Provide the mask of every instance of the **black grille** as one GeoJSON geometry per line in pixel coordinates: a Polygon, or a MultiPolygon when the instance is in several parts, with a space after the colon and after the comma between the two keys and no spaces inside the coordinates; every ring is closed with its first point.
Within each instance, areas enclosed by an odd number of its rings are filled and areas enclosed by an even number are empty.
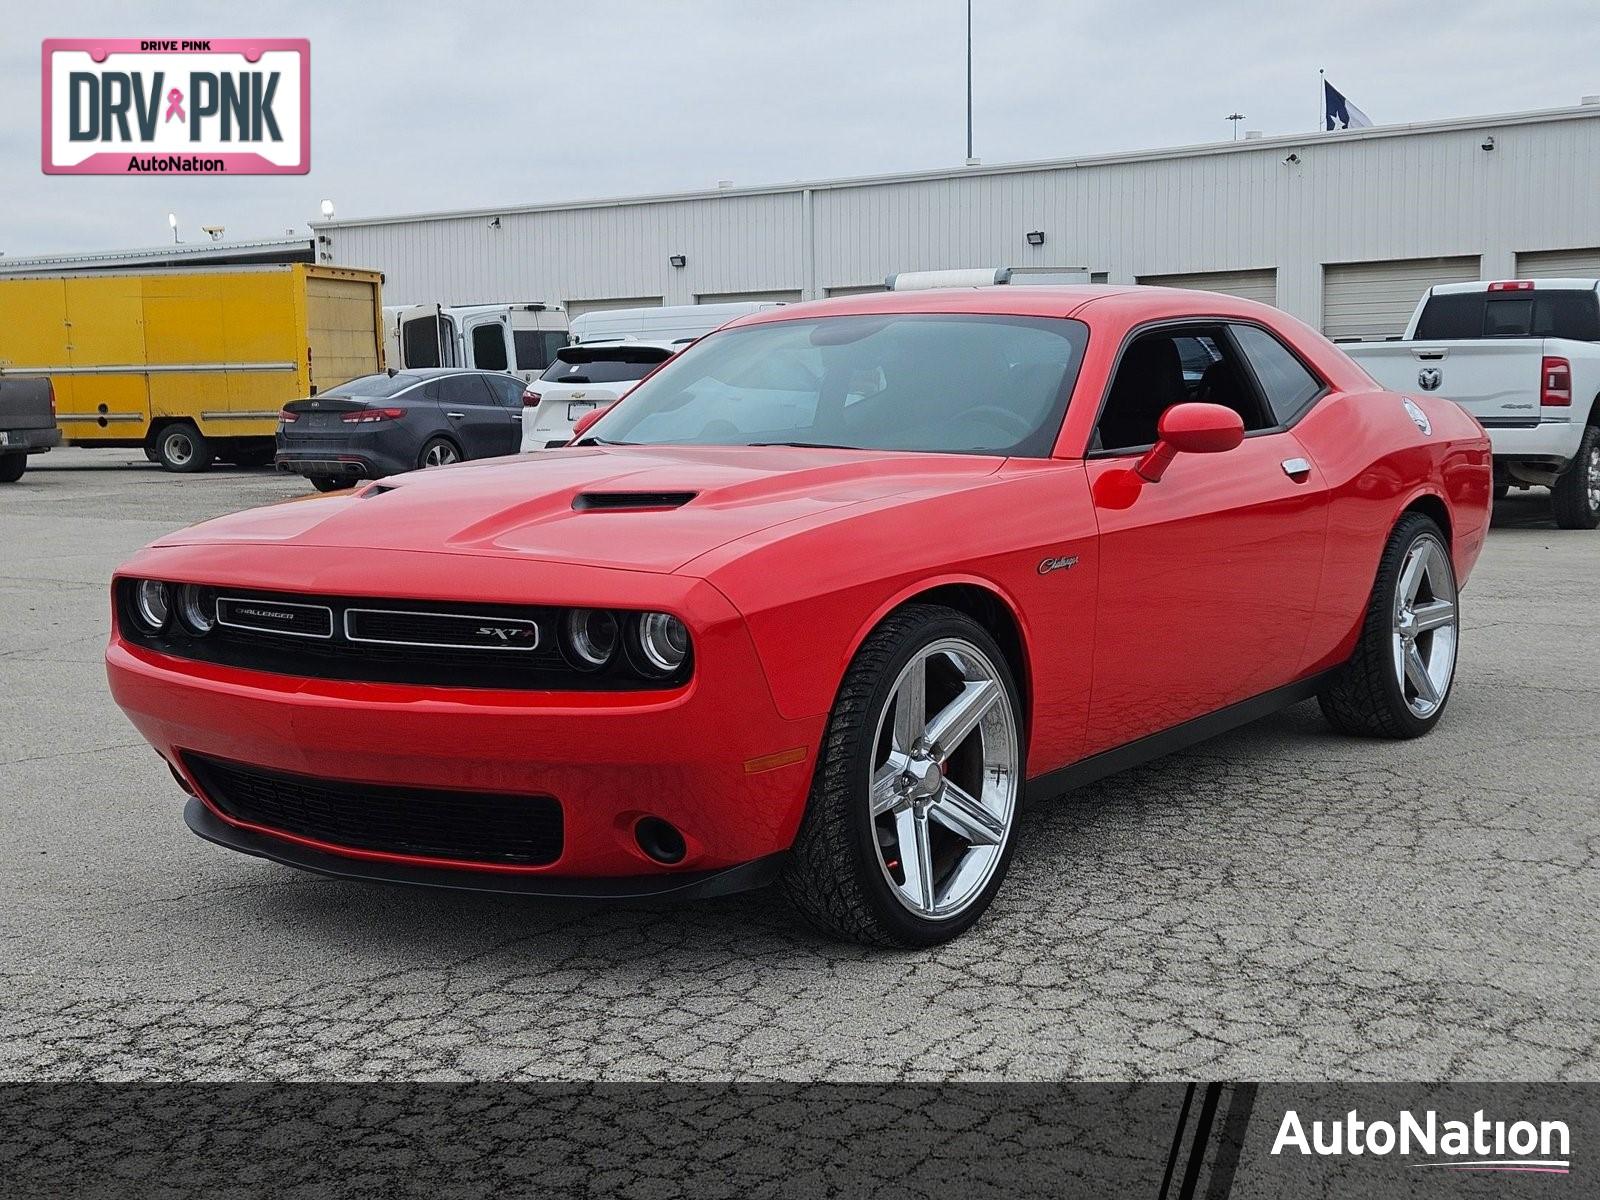
{"type": "Polygon", "coordinates": [[[342,847],[430,858],[525,866],[547,865],[560,857],[564,843],[561,805],[551,797],[368,785],[281,773],[185,752],[183,760],[205,795],[223,814],[236,820],[342,847]]]}
{"type": "Polygon", "coordinates": [[[672,678],[646,678],[632,669],[626,654],[618,653],[606,668],[590,671],[574,669],[560,648],[563,609],[547,606],[517,606],[340,597],[226,589],[219,611],[234,624],[219,623],[207,634],[197,637],[176,619],[156,634],[142,627],[133,610],[133,580],[121,580],[118,589],[121,635],[132,643],[178,657],[292,676],[350,681],[517,690],[637,690],[674,688],[685,681],[693,668],[689,662],[672,678]],[[293,622],[273,622],[272,612],[294,612],[293,622]]]}
{"type": "Polygon", "coordinates": [[[327,638],[333,636],[333,610],[328,606],[236,597],[224,594],[216,600],[218,623],[227,627],[285,636],[327,638]]]}
{"type": "Polygon", "coordinates": [[[416,647],[437,647],[496,651],[508,653],[528,653],[537,649],[542,639],[539,622],[530,619],[352,607],[346,611],[346,637],[353,641],[416,647]]]}

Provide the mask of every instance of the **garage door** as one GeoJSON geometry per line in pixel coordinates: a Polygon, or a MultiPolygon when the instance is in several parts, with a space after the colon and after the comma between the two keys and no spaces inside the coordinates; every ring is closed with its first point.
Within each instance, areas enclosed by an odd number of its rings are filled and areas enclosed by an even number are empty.
{"type": "Polygon", "coordinates": [[[1276,304],[1276,275],[1275,268],[1243,271],[1138,276],[1137,282],[1146,285],[1184,288],[1216,292],[1269,304],[1276,304]]]}
{"type": "Polygon", "coordinates": [[[740,303],[757,302],[775,302],[790,303],[799,301],[801,297],[801,290],[788,290],[741,292],[698,294],[695,301],[700,304],[740,303]]]}
{"type": "Polygon", "coordinates": [[[570,299],[565,303],[569,321],[586,312],[643,307],[657,307],[662,305],[664,299],[660,296],[594,299],[570,299]]]}
{"type": "Polygon", "coordinates": [[[1516,256],[1516,270],[1519,278],[1557,278],[1568,277],[1591,278],[1600,277],[1600,248],[1588,248],[1520,253],[1516,256]]]}
{"type": "Polygon", "coordinates": [[[1479,278],[1479,259],[1475,256],[1398,260],[1324,265],[1323,331],[1330,339],[1348,341],[1396,338],[1402,335],[1421,296],[1434,284],[1474,281],[1479,278]]]}
{"type": "Polygon", "coordinates": [[[835,286],[826,288],[826,295],[830,297],[846,296],[882,292],[886,290],[882,283],[874,284],[852,285],[835,286]]]}

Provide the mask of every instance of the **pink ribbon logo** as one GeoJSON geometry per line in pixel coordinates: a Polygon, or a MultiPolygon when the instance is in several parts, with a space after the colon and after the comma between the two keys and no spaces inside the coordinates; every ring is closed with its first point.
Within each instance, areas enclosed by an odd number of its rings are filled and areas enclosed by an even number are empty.
{"type": "Polygon", "coordinates": [[[183,94],[180,89],[174,88],[168,94],[169,104],[165,115],[164,122],[169,122],[175,117],[181,121],[187,120],[182,106],[183,94]]]}

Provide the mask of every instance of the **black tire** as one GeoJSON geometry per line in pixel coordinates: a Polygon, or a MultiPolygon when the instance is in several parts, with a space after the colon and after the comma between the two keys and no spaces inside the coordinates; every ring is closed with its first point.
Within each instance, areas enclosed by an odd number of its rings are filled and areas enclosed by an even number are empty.
{"type": "Polygon", "coordinates": [[[1494,500],[1499,501],[1505,499],[1509,493],[1511,487],[1507,484],[1499,484],[1494,486],[1493,491],[1493,496],[1494,500]]]}
{"type": "Polygon", "coordinates": [[[426,441],[418,455],[417,466],[420,470],[466,460],[465,456],[453,440],[443,436],[433,436],[426,441]],[[444,462],[429,461],[438,456],[446,456],[448,461],[444,462]]]}
{"type": "Polygon", "coordinates": [[[27,461],[27,456],[24,452],[0,455],[0,483],[10,483],[18,481],[25,472],[27,461]]]}
{"type": "Polygon", "coordinates": [[[215,457],[213,444],[188,421],[177,421],[164,426],[156,437],[154,445],[156,460],[164,470],[179,473],[199,473],[210,469],[215,457]]]}
{"type": "MultiPolygon", "coordinates": [[[[980,919],[1004,881],[1015,847],[1016,816],[993,874],[978,896],[954,916],[934,920],[914,913],[896,899],[881,867],[867,784],[875,734],[899,674],[915,654],[938,639],[955,637],[969,642],[989,658],[1001,680],[1017,734],[1018,764],[1025,762],[1024,725],[1019,695],[1004,655],[987,630],[965,614],[940,606],[914,603],[890,615],[864,642],[844,676],[825,732],[804,817],[779,882],[789,901],[810,923],[829,935],[870,945],[912,948],[936,945],[956,937],[980,919]]],[[[1014,814],[1022,805],[1020,768],[1014,814]]]]}
{"type": "Polygon", "coordinates": [[[1600,480],[1600,426],[1590,425],[1585,429],[1578,452],[1566,471],[1559,477],[1551,490],[1552,511],[1558,526],[1564,529],[1593,530],[1600,526],[1600,499],[1594,491],[1600,480]]]}
{"type": "MultiPolygon", "coordinates": [[[[1394,604],[1402,566],[1415,543],[1424,538],[1435,539],[1449,563],[1449,544],[1438,524],[1424,514],[1412,512],[1403,516],[1394,529],[1385,548],[1354,653],[1317,698],[1325,718],[1338,730],[1350,735],[1402,739],[1418,737],[1429,732],[1444,714],[1454,683],[1454,670],[1441,701],[1429,716],[1420,716],[1409,706],[1394,668],[1394,604]]],[[[1456,601],[1459,622],[1459,592],[1456,601]]]]}
{"type": "Polygon", "coordinates": [[[319,476],[308,476],[308,482],[319,492],[326,493],[350,486],[345,481],[331,477],[319,476]]]}

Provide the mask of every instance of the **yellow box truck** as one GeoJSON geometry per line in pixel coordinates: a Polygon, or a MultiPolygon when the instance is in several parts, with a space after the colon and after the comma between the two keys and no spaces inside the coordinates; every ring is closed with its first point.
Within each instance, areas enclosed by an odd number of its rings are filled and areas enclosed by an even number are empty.
{"type": "Polygon", "coordinates": [[[350,378],[383,370],[382,275],[375,271],[301,264],[179,269],[81,271],[0,278],[0,376],[45,375],[53,382],[59,424],[67,445],[139,447],[169,471],[201,471],[218,459],[251,466],[272,462],[278,413],[286,401],[311,396],[350,378]]]}

